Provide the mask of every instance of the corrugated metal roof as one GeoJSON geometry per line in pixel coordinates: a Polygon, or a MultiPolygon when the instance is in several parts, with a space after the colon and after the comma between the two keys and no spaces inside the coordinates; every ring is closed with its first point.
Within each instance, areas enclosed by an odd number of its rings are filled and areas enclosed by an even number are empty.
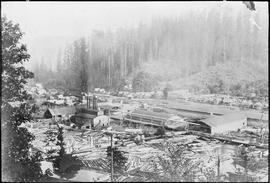
{"type": "Polygon", "coordinates": [[[202,119],[201,121],[206,124],[213,127],[227,123],[225,124],[228,124],[234,122],[237,120],[243,119],[247,119],[247,116],[243,113],[237,112],[239,113],[233,113],[225,114],[221,116],[213,116],[215,115],[208,117],[210,118],[202,119]]]}

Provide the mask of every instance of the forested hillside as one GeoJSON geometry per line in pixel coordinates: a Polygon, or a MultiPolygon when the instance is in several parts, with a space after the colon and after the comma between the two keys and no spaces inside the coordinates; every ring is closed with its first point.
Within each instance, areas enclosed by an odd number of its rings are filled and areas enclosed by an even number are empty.
{"type": "Polygon", "coordinates": [[[178,17],[164,18],[154,18],[150,24],[139,24],[137,28],[129,29],[119,29],[115,32],[105,31],[93,31],[88,38],[82,38],[67,46],[64,51],[59,53],[56,59],[57,65],[57,70],[55,73],[44,65],[37,65],[35,71],[36,79],[48,86],[55,87],[61,87],[69,90],[78,91],[89,91],[96,87],[100,87],[108,89],[118,89],[126,79],[131,80],[139,73],[145,72],[158,84],[151,89],[163,88],[160,84],[170,82],[174,88],[188,87],[197,88],[209,88],[203,92],[216,93],[225,93],[231,90],[236,90],[238,86],[245,82],[245,85],[259,81],[266,84],[268,89],[267,69],[268,67],[268,38],[268,24],[267,7],[261,6],[256,7],[256,14],[251,14],[253,13],[244,6],[238,6],[228,3],[223,4],[221,3],[212,8],[206,9],[199,11],[192,11],[188,14],[184,13],[178,17]],[[216,87],[214,85],[225,85],[216,87]]]}

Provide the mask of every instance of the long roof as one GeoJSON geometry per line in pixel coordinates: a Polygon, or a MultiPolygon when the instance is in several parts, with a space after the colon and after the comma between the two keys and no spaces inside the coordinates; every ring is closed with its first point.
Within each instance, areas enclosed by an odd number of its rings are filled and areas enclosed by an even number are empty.
{"type": "Polygon", "coordinates": [[[168,119],[171,118],[173,116],[175,116],[170,114],[165,113],[155,112],[143,110],[137,109],[138,110],[134,110],[131,114],[132,115],[149,116],[149,117],[158,118],[168,119]]]}
{"type": "MultiPolygon", "coordinates": [[[[200,103],[170,103],[168,106],[169,108],[186,111],[204,113],[208,113],[221,114],[221,115],[230,113],[235,112],[239,112],[246,114],[247,118],[254,119],[260,119],[261,117],[261,113],[260,111],[252,110],[244,110],[238,111],[237,108],[232,108],[235,110],[231,110],[227,107],[223,106],[215,105],[200,103]]],[[[268,120],[268,113],[264,113],[262,120],[268,120]]]]}
{"type": "Polygon", "coordinates": [[[243,113],[227,113],[229,114],[225,114],[221,116],[215,116],[215,115],[208,117],[210,118],[202,119],[201,121],[211,127],[214,127],[225,124],[225,123],[227,124],[235,122],[237,120],[243,119],[247,119],[247,116],[243,113]]]}

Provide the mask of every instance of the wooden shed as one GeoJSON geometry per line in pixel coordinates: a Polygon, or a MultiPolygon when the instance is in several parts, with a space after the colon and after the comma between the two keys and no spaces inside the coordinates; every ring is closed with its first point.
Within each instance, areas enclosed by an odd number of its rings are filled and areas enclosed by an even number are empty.
{"type": "Polygon", "coordinates": [[[69,119],[69,118],[73,113],[74,115],[76,111],[75,107],[61,107],[59,108],[48,108],[44,113],[44,118],[48,119],[51,118],[56,118],[69,119]]]}

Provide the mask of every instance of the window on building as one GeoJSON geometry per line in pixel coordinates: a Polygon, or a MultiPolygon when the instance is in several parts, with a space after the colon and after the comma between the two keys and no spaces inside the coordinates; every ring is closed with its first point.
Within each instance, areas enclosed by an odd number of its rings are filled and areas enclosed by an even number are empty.
{"type": "Polygon", "coordinates": [[[153,120],[152,122],[159,124],[162,124],[162,121],[160,120],[153,120]]]}

